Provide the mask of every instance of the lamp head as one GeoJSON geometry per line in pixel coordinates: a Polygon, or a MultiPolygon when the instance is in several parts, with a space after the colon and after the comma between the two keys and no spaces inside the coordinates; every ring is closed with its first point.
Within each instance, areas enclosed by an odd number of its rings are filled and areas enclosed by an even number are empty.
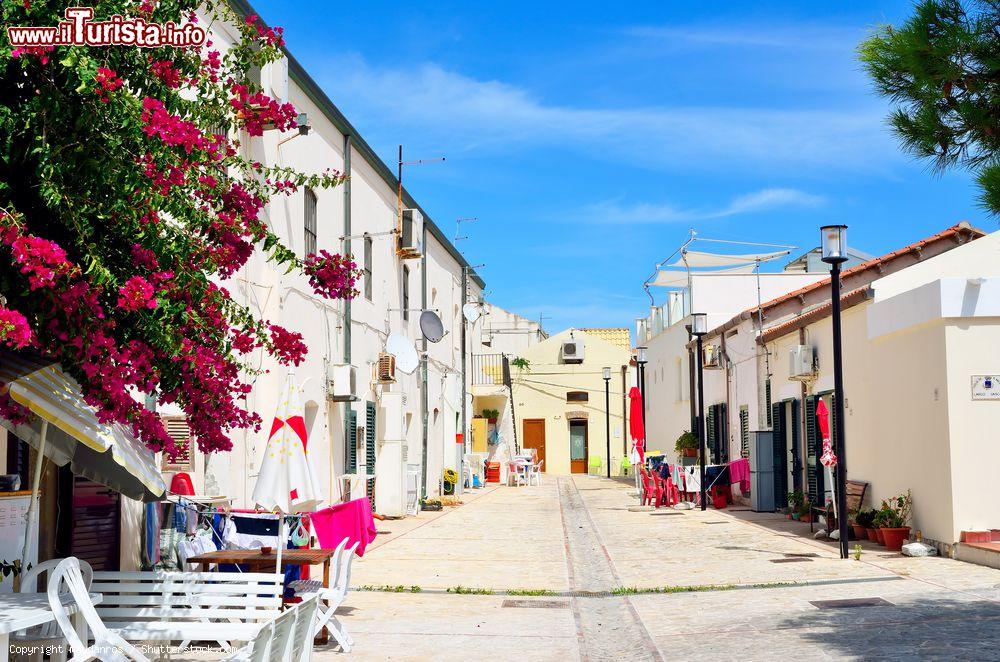
{"type": "Polygon", "coordinates": [[[707,314],[703,313],[692,313],[691,334],[698,337],[705,335],[708,331],[707,314]]]}
{"type": "Polygon", "coordinates": [[[647,363],[647,348],[644,346],[640,346],[636,348],[636,359],[638,364],[643,364],[647,363]]]}
{"type": "Polygon", "coordinates": [[[609,367],[604,367],[603,370],[603,379],[608,382],[611,378],[611,368],[609,367]]]}
{"type": "Polygon", "coordinates": [[[822,261],[831,264],[838,264],[848,261],[847,250],[846,233],[847,225],[829,225],[821,227],[821,241],[822,261]]]}

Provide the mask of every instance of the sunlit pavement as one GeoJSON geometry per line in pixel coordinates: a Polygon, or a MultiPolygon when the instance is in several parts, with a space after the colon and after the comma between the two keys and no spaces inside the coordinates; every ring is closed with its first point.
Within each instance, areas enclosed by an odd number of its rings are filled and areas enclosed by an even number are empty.
{"type": "MultiPolygon", "coordinates": [[[[836,547],[809,539],[807,525],[745,510],[629,512],[636,501],[629,486],[612,480],[578,476],[545,479],[540,487],[494,487],[465,493],[463,506],[404,520],[380,522],[380,539],[354,567],[351,593],[339,616],[356,641],[352,658],[425,660],[448,658],[541,660],[666,659],[772,659],[786,654],[797,659],[951,657],[1000,660],[1000,571],[939,558],[909,559],[865,543],[861,561],[839,559],[836,547]],[[822,601],[859,599],[870,605],[823,607],[822,601]],[[508,589],[540,595],[505,595],[508,589]]],[[[344,654],[330,647],[316,650],[316,659],[331,659],[344,654]]]]}

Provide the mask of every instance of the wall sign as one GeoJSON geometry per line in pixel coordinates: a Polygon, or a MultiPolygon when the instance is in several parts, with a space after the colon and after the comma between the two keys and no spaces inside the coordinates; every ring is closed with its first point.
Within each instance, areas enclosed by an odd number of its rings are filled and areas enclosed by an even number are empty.
{"type": "Polygon", "coordinates": [[[1000,375],[972,375],[972,400],[1000,400],[1000,375]]]}

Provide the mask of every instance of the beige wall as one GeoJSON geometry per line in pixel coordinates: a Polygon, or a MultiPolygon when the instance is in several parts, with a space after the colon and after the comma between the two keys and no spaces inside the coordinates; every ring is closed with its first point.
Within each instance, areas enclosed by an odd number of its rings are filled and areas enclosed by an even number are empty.
{"type": "Polygon", "coordinates": [[[546,453],[544,469],[547,473],[561,475],[570,474],[569,431],[567,412],[583,411],[587,413],[588,445],[589,457],[606,458],[605,384],[602,375],[602,367],[610,367],[612,375],[610,387],[611,459],[612,474],[617,473],[623,454],[626,431],[621,414],[621,401],[623,390],[621,367],[628,364],[629,352],[579,331],[575,331],[575,338],[585,341],[585,361],[581,364],[565,364],[560,361],[561,342],[571,336],[569,329],[523,351],[521,355],[531,363],[528,371],[515,371],[513,382],[518,438],[523,443],[523,420],[528,419],[545,419],[546,453]],[[588,391],[589,402],[566,402],[567,391],[588,391]]]}

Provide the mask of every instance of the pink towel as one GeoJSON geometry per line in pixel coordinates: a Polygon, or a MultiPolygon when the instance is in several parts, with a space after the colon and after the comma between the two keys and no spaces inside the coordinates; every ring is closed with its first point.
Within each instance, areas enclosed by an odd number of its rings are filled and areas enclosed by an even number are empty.
{"type": "Polygon", "coordinates": [[[362,557],[368,545],[375,539],[377,532],[370,504],[367,498],[360,498],[315,512],[310,515],[315,533],[322,549],[335,549],[344,538],[348,539],[347,547],[357,542],[356,554],[362,557]]]}
{"type": "Polygon", "coordinates": [[[748,492],[750,489],[750,475],[749,462],[747,458],[741,458],[741,459],[731,462],[729,466],[730,478],[730,483],[739,483],[741,491],[748,492]]]}

